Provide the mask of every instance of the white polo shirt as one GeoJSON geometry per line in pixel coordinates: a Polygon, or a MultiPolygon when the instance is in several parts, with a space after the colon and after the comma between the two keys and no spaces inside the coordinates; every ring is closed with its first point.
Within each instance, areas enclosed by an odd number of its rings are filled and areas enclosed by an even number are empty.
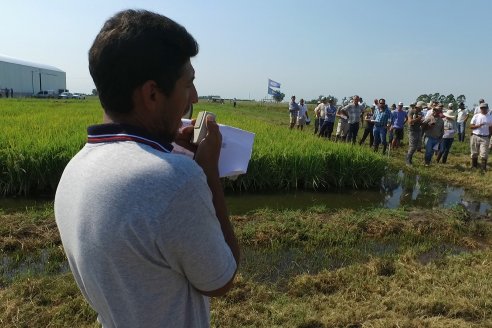
{"type": "Polygon", "coordinates": [[[476,135],[485,136],[489,136],[489,127],[492,126],[492,115],[485,115],[481,113],[477,114],[475,114],[472,118],[470,122],[473,125],[481,125],[482,123],[482,126],[478,128],[472,130],[472,134],[476,135]]]}

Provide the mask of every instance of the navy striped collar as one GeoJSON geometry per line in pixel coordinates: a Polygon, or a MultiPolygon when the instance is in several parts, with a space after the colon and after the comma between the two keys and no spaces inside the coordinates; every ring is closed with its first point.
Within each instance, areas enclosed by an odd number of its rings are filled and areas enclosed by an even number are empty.
{"type": "Polygon", "coordinates": [[[87,130],[88,132],[88,142],[93,144],[98,143],[118,142],[125,141],[131,141],[145,144],[157,150],[168,153],[173,150],[173,146],[169,143],[158,142],[154,137],[150,136],[144,129],[134,126],[125,124],[113,123],[108,124],[104,124],[89,126],[87,130]]]}

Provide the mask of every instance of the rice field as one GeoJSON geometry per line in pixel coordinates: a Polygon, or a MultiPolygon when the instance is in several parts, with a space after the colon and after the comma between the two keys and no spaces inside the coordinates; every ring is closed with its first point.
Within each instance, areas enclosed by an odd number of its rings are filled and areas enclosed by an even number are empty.
{"type": "MultiPolygon", "coordinates": [[[[323,190],[349,188],[369,188],[378,185],[386,169],[386,159],[373,153],[368,149],[326,142],[312,135],[311,130],[299,131],[288,129],[288,115],[285,105],[274,105],[264,106],[254,103],[240,103],[236,110],[229,103],[224,105],[201,102],[195,106],[194,117],[201,110],[207,110],[216,113],[218,122],[254,132],[256,136],[248,173],[235,180],[225,180],[224,184],[227,190],[253,191],[292,190],[300,189],[313,190],[323,190]]],[[[87,100],[4,99],[0,99],[0,132],[0,195],[29,195],[52,194],[67,163],[85,143],[87,126],[102,122],[102,111],[97,98],[91,97],[87,100]]]]}
{"type": "MultiPolygon", "coordinates": [[[[231,219],[242,250],[242,258],[234,288],[224,297],[211,299],[211,327],[492,327],[492,307],[491,302],[492,237],[491,214],[472,216],[462,205],[447,209],[433,208],[414,208],[382,209],[377,206],[365,209],[332,209],[323,204],[299,210],[260,208],[247,213],[231,213],[231,219]]],[[[235,110],[228,104],[198,103],[194,111],[207,110],[216,113],[219,122],[257,133],[249,172],[235,181],[225,180],[224,184],[230,190],[256,191],[267,190],[364,188],[379,184],[388,166],[402,167],[404,149],[396,150],[390,158],[375,154],[368,148],[327,142],[312,136],[312,127],[302,132],[288,130],[288,116],[284,106],[241,103],[235,110]]],[[[14,208],[0,207],[0,327],[101,327],[96,321],[96,315],[80,293],[70,272],[55,223],[52,202],[21,203],[14,208]]],[[[0,192],[5,195],[52,193],[67,162],[85,143],[87,125],[101,122],[102,113],[97,99],[64,101],[0,99],[0,153],[0,192]]],[[[424,168],[418,156],[414,167],[405,169],[435,179],[480,188],[490,196],[490,173],[466,169],[467,152],[466,143],[455,147],[447,165],[424,168]]]]}
{"type": "MultiPolygon", "coordinates": [[[[492,227],[485,216],[479,220],[473,218],[460,206],[449,209],[428,209],[402,208],[393,210],[376,208],[361,210],[340,209],[336,210],[318,206],[299,210],[282,210],[260,209],[244,215],[232,215],[231,219],[242,250],[242,258],[233,288],[225,297],[211,298],[211,327],[361,327],[467,327],[492,327],[492,281],[490,273],[492,269],[492,227]]],[[[0,209],[0,254],[2,258],[0,269],[0,327],[25,327],[100,327],[96,320],[97,316],[80,293],[70,272],[55,223],[52,203],[46,203],[17,210],[0,209]]]]}

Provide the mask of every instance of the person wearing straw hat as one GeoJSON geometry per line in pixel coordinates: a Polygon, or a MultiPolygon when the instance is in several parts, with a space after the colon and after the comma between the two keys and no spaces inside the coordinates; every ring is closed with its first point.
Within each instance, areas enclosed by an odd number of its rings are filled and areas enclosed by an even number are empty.
{"type": "Polygon", "coordinates": [[[488,149],[490,140],[489,140],[492,130],[492,115],[488,115],[489,108],[487,103],[483,103],[479,105],[480,113],[474,115],[470,122],[470,127],[472,130],[472,135],[470,141],[472,168],[478,168],[478,155],[481,159],[481,166],[482,170],[486,170],[489,149],[488,149]]]}
{"type": "Polygon", "coordinates": [[[440,145],[438,154],[436,160],[439,163],[442,158],[442,164],[446,164],[448,155],[454,140],[455,130],[456,132],[455,123],[455,118],[453,109],[449,109],[443,114],[444,118],[443,120],[444,122],[444,133],[440,145]]]}

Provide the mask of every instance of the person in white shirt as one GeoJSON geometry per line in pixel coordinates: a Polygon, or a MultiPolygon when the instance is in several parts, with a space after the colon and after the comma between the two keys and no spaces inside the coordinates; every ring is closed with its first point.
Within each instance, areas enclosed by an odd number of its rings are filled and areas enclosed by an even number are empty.
{"type": "Polygon", "coordinates": [[[489,149],[490,137],[492,130],[492,115],[488,115],[489,108],[487,103],[483,103],[479,105],[480,113],[474,115],[470,122],[470,127],[472,130],[472,134],[470,142],[471,154],[472,168],[478,168],[478,155],[481,159],[481,166],[482,170],[486,170],[489,149]]]}
{"type": "Polygon", "coordinates": [[[478,114],[481,112],[480,108],[481,104],[485,103],[485,101],[482,97],[482,99],[479,99],[479,104],[476,108],[475,106],[474,113],[475,114],[473,115],[478,114]]]}
{"type": "Polygon", "coordinates": [[[307,105],[305,104],[304,99],[301,99],[299,103],[299,109],[297,119],[297,129],[299,129],[302,131],[305,124],[306,124],[306,120],[308,117],[307,109],[307,105]]]}
{"type": "Polygon", "coordinates": [[[316,108],[314,110],[315,119],[314,124],[314,134],[318,134],[317,133],[324,121],[325,114],[325,110],[327,99],[326,97],[323,97],[316,108]]]}
{"type": "Polygon", "coordinates": [[[464,142],[465,138],[466,124],[466,122],[468,118],[468,111],[465,107],[464,103],[462,102],[458,105],[457,119],[458,141],[460,142],[464,142]]]}
{"type": "Polygon", "coordinates": [[[442,164],[446,164],[448,155],[452,146],[456,129],[456,125],[454,120],[455,118],[454,112],[452,109],[452,104],[449,104],[448,107],[449,109],[443,114],[444,118],[443,117],[444,123],[444,132],[443,136],[439,145],[439,151],[437,155],[436,161],[439,163],[442,158],[442,164]]]}
{"type": "Polygon", "coordinates": [[[296,97],[292,95],[291,100],[289,103],[289,110],[290,124],[289,128],[292,129],[295,125],[297,121],[299,106],[296,102],[296,97]]]}

